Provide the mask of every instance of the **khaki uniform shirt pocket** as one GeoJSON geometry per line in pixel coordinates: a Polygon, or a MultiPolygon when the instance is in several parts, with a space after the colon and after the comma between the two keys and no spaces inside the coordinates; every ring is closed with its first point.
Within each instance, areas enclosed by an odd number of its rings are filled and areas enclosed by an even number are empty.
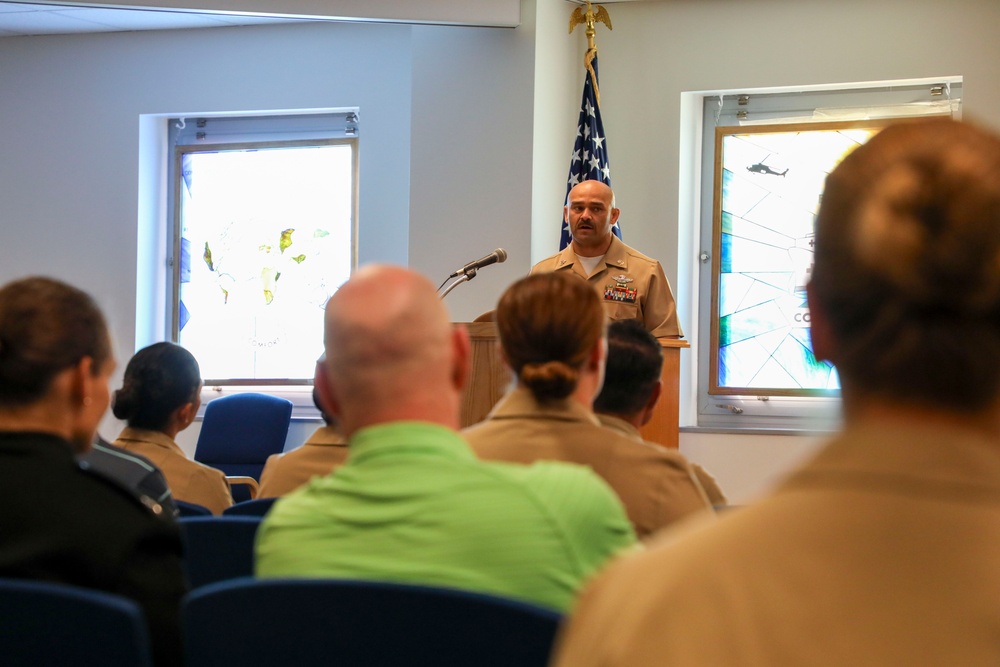
{"type": "Polygon", "coordinates": [[[610,321],[615,321],[635,319],[642,321],[642,317],[637,303],[620,302],[611,300],[604,300],[603,302],[605,313],[610,321]]]}

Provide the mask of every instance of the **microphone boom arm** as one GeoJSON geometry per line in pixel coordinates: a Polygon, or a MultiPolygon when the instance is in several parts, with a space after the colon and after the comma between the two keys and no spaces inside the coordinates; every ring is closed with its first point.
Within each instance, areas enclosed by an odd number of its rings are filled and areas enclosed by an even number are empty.
{"type": "MultiPolygon", "coordinates": [[[[477,274],[477,270],[473,267],[454,280],[441,295],[442,300],[457,286],[462,283],[473,279],[477,274]]],[[[438,291],[440,291],[440,287],[438,291]]]]}

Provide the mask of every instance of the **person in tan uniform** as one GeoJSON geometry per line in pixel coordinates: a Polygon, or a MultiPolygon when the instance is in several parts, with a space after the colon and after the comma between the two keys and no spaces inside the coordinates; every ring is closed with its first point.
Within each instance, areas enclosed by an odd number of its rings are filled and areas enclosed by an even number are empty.
{"type": "MultiPolygon", "coordinates": [[[[608,328],[608,351],[604,381],[600,393],[594,401],[593,410],[602,425],[639,442],[645,442],[639,429],[650,421],[662,391],[661,373],[663,362],[662,348],[655,338],[636,320],[613,321],[608,328]]],[[[726,506],[727,499],[713,476],[698,464],[689,463],[693,472],[713,507],[726,506]]],[[[648,443],[657,446],[663,446],[656,443],[648,443]]]]}
{"type": "Polygon", "coordinates": [[[313,393],[313,400],[326,424],[316,429],[310,437],[299,447],[290,451],[269,456],[262,471],[257,497],[262,498],[283,496],[300,487],[314,477],[327,475],[345,462],[349,452],[347,441],[337,428],[336,421],[325,412],[319,402],[315,387],[313,393]]]}
{"type": "Polygon", "coordinates": [[[612,230],[621,212],[614,205],[614,194],[610,187],[600,181],[588,180],[574,186],[569,193],[564,211],[564,219],[570,230],[572,241],[566,248],[532,267],[531,273],[564,272],[582,278],[598,295],[610,320],[634,319],[640,321],[657,338],[680,338],[683,334],[677,318],[675,299],[660,263],[631,248],[614,235],[612,230]]]}
{"type": "Polygon", "coordinates": [[[685,458],[675,451],[638,442],[602,427],[590,408],[603,380],[606,346],[605,317],[598,297],[584,282],[563,272],[532,274],[514,283],[501,297],[495,312],[503,359],[516,376],[514,388],[503,397],[483,421],[464,430],[463,435],[480,458],[526,463],[542,460],[559,460],[587,465],[607,481],[621,499],[640,539],[684,516],[710,507],[685,458]]]}
{"type": "Polygon", "coordinates": [[[204,506],[217,515],[232,504],[232,497],[223,472],[189,459],[174,440],[175,435],[189,426],[194,420],[200,405],[201,375],[197,361],[187,350],[173,343],[161,342],[142,349],[133,356],[126,367],[122,387],[114,393],[113,414],[127,423],[114,445],[147,458],[160,468],[167,481],[174,499],[204,506]]]}
{"type": "Polygon", "coordinates": [[[577,605],[554,664],[560,667],[635,665],[856,665],[1000,665],[1000,577],[1000,261],[1000,137],[973,126],[940,118],[892,124],[847,156],[828,178],[816,225],[814,267],[807,289],[814,355],[835,365],[842,382],[843,432],[764,500],[726,514],[713,525],[691,525],[663,536],[644,554],[620,560],[599,576],[577,605]]]}

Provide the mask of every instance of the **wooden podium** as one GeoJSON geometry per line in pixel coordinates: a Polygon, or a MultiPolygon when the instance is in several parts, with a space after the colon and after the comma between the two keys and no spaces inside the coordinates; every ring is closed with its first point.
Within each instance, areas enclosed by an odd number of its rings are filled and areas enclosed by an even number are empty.
{"type": "Polygon", "coordinates": [[[684,339],[668,339],[660,341],[663,351],[664,361],[661,373],[662,392],[650,422],[640,429],[643,438],[648,441],[676,449],[679,444],[678,428],[679,424],[679,388],[680,350],[691,346],[684,339]]]}
{"type": "MultiPolygon", "coordinates": [[[[495,322],[474,322],[464,324],[469,331],[472,347],[471,376],[463,395],[461,418],[462,428],[482,420],[506,391],[512,379],[509,371],[500,359],[495,322]]],[[[685,340],[663,340],[664,363],[662,372],[663,390],[652,419],[641,431],[644,438],[650,441],[674,448],[678,447],[679,383],[680,350],[690,346],[685,340]]]]}
{"type": "Polygon", "coordinates": [[[510,371],[502,362],[498,344],[496,324],[492,322],[474,322],[465,324],[470,336],[472,357],[470,378],[464,390],[462,403],[461,424],[463,428],[481,421],[504,394],[512,379],[510,371]]]}

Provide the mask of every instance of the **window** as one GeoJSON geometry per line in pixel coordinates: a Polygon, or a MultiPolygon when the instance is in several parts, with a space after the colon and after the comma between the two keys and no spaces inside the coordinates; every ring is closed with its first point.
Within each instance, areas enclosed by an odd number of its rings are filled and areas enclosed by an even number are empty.
{"type": "Polygon", "coordinates": [[[702,144],[698,353],[698,422],[699,426],[808,429],[833,427],[839,415],[839,382],[834,368],[812,357],[805,289],[811,269],[813,224],[821,199],[825,177],[843,158],[889,123],[917,115],[958,115],[962,82],[948,80],[934,83],[883,85],[863,89],[703,95],[702,144]]]}
{"type": "Polygon", "coordinates": [[[170,319],[174,340],[192,352],[199,361],[206,384],[280,385],[310,383],[322,348],[323,309],[329,296],[348,278],[356,262],[357,112],[316,115],[171,119],[174,260],[170,319]]]}

